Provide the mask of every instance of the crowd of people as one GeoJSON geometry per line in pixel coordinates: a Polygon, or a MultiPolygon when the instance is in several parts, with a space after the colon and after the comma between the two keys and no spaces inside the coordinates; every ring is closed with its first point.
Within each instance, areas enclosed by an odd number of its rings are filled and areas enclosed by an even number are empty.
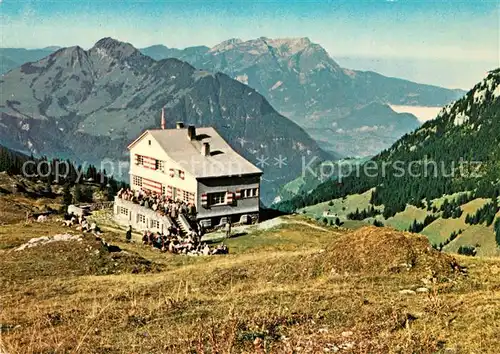
{"type": "Polygon", "coordinates": [[[76,229],[83,232],[92,232],[96,234],[100,234],[100,230],[95,222],[89,223],[86,217],[82,215],[76,215],[73,213],[65,214],[64,219],[62,222],[63,226],[71,227],[73,226],[77,226],[76,229]]]}
{"type": "Polygon", "coordinates": [[[196,216],[196,208],[194,204],[179,200],[175,200],[153,192],[142,190],[120,189],[116,195],[120,198],[132,202],[153,210],[157,212],[161,215],[167,215],[174,219],[176,219],[181,213],[191,218],[196,216]]]}
{"type": "MultiPolygon", "coordinates": [[[[156,233],[149,231],[144,231],[142,238],[142,243],[164,252],[169,252],[175,254],[184,254],[192,256],[205,255],[225,254],[229,253],[228,247],[222,243],[214,248],[205,243],[200,242],[204,231],[201,225],[195,225],[195,229],[191,228],[184,237],[181,234],[181,230],[173,224],[165,233],[156,233]]],[[[174,223],[181,214],[192,220],[196,220],[196,208],[194,204],[179,200],[174,200],[165,196],[146,190],[142,190],[120,189],[116,195],[120,198],[153,210],[164,216],[170,216],[174,223]]],[[[130,227],[126,234],[126,241],[131,243],[132,237],[132,228],[130,227]]],[[[228,230],[226,226],[226,234],[230,235],[230,225],[228,230]]]]}
{"type": "MultiPolygon", "coordinates": [[[[186,237],[182,237],[179,233],[174,230],[177,230],[173,227],[168,230],[166,234],[155,233],[148,231],[143,232],[142,243],[157,249],[163,252],[169,252],[175,254],[184,254],[192,256],[205,255],[225,254],[229,253],[228,247],[223,243],[212,249],[207,243],[202,243],[200,237],[193,231],[189,233],[186,237]]],[[[128,230],[126,237],[129,242],[131,238],[131,229],[128,230]]]]}

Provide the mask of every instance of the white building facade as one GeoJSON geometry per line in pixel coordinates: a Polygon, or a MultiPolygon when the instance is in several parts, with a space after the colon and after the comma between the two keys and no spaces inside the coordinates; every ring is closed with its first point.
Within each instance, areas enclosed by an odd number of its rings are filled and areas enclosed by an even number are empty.
{"type": "MultiPolygon", "coordinates": [[[[262,171],[234,151],[224,139],[212,128],[196,128],[192,126],[184,127],[183,123],[177,123],[177,129],[158,129],[148,130],[128,146],[130,153],[130,185],[133,190],[142,189],[163,195],[174,200],[182,200],[196,207],[198,222],[206,227],[212,227],[228,221],[234,222],[254,222],[258,220],[260,182],[262,171]]],[[[117,198],[115,202],[115,217],[123,224],[127,223],[138,229],[162,230],[161,220],[156,221],[154,215],[149,212],[148,220],[141,220],[142,228],[136,226],[137,216],[132,214],[132,208],[125,208],[117,198]]],[[[163,221],[167,227],[169,221],[163,221]]]]}

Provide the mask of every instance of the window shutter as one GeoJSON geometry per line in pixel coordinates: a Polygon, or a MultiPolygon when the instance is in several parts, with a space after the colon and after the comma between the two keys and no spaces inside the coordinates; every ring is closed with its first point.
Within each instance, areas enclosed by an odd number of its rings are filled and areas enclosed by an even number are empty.
{"type": "Polygon", "coordinates": [[[208,198],[207,194],[203,194],[202,193],[201,198],[202,207],[208,207],[208,198]]]}
{"type": "Polygon", "coordinates": [[[227,192],[226,195],[226,204],[228,205],[232,205],[234,200],[234,196],[233,192],[227,192]]]}
{"type": "Polygon", "coordinates": [[[236,190],[235,197],[235,199],[241,199],[241,190],[236,190]]]}
{"type": "Polygon", "coordinates": [[[170,177],[174,177],[174,170],[175,169],[171,168],[170,167],[169,172],[170,177]]]}
{"type": "Polygon", "coordinates": [[[173,191],[173,187],[169,185],[167,186],[166,187],[166,195],[168,198],[172,198],[173,191]]]}

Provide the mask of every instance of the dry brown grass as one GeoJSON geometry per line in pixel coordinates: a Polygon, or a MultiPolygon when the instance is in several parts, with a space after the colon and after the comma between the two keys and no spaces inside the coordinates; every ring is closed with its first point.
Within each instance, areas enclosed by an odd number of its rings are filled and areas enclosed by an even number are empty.
{"type": "MultiPolygon", "coordinates": [[[[0,226],[8,225],[26,220],[26,213],[39,212],[46,211],[50,208],[56,210],[60,208],[62,199],[60,195],[54,195],[54,198],[41,197],[38,192],[45,188],[45,184],[41,183],[33,182],[19,176],[13,177],[8,175],[4,172],[0,172],[0,226]],[[14,184],[20,184],[26,189],[26,193],[12,193],[14,184]]],[[[62,187],[53,187],[53,190],[60,190],[62,187]]]]}
{"type": "Polygon", "coordinates": [[[436,266],[440,273],[449,258],[439,254],[423,252],[423,240],[380,229],[368,229],[342,234],[319,230],[302,224],[290,224],[280,228],[229,240],[231,255],[218,257],[187,257],[162,254],[140,245],[122,243],[123,235],[107,232],[106,239],[141,258],[159,265],[163,271],[136,275],[126,268],[119,274],[107,275],[97,272],[85,272],[86,260],[78,258],[71,264],[73,250],[57,246],[57,251],[50,249],[51,260],[41,249],[25,255],[30,260],[14,257],[6,264],[4,256],[11,257],[11,247],[43,233],[61,233],[56,224],[26,226],[21,223],[2,230],[0,236],[1,296],[0,323],[3,329],[0,339],[0,352],[17,353],[315,353],[338,350],[343,353],[495,353],[498,343],[500,308],[500,262],[495,259],[458,258],[459,262],[469,266],[469,277],[447,275],[446,279],[427,285],[430,290],[427,294],[403,295],[398,291],[424,286],[419,276],[436,266]],[[408,254],[417,256],[414,271],[392,272],[392,265],[408,261],[408,254]],[[331,267],[345,270],[331,273],[331,267]],[[355,245],[355,249],[337,249],[355,245]]]}
{"type": "Polygon", "coordinates": [[[398,231],[388,228],[378,228],[371,225],[346,234],[334,240],[326,249],[324,253],[316,257],[322,271],[327,271],[343,273],[368,274],[389,274],[401,272],[406,272],[416,276],[430,275],[432,277],[447,277],[456,272],[457,262],[452,256],[437,251],[432,248],[427,238],[421,235],[398,231]]]}

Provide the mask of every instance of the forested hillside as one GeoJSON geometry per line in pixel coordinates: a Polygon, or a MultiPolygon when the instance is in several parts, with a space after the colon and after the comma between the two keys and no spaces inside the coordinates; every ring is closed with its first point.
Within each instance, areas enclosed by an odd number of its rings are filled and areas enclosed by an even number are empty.
{"type": "Polygon", "coordinates": [[[52,187],[56,185],[63,187],[63,203],[67,205],[73,202],[91,202],[93,193],[96,189],[100,190],[107,199],[112,200],[119,188],[126,187],[125,183],[116,181],[111,175],[107,175],[106,171],[101,171],[92,165],[75,165],[71,160],[49,159],[45,157],[37,158],[23,154],[0,145],[0,172],[4,172],[11,176],[18,176],[17,181],[14,187],[18,192],[27,192],[26,185],[23,180],[35,182],[43,186],[40,190],[41,194],[37,195],[32,193],[28,193],[31,197],[36,198],[42,195],[50,197],[53,196],[52,187]],[[74,188],[73,196],[69,193],[70,188],[74,188]]]}
{"type": "Polygon", "coordinates": [[[484,80],[478,84],[461,99],[443,109],[437,119],[428,122],[411,134],[405,136],[388,149],[363,165],[358,174],[353,173],[341,179],[336,178],[323,183],[310,193],[278,204],[277,208],[284,211],[293,211],[299,208],[351,194],[364,192],[375,187],[371,201],[376,205],[384,205],[384,217],[388,218],[405,209],[407,204],[422,207],[429,205],[428,201],[446,194],[451,194],[461,191],[470,191],[476,199],[480,197],[496,199],[500,192],[500,68],[490,72],[484,80]]]}

